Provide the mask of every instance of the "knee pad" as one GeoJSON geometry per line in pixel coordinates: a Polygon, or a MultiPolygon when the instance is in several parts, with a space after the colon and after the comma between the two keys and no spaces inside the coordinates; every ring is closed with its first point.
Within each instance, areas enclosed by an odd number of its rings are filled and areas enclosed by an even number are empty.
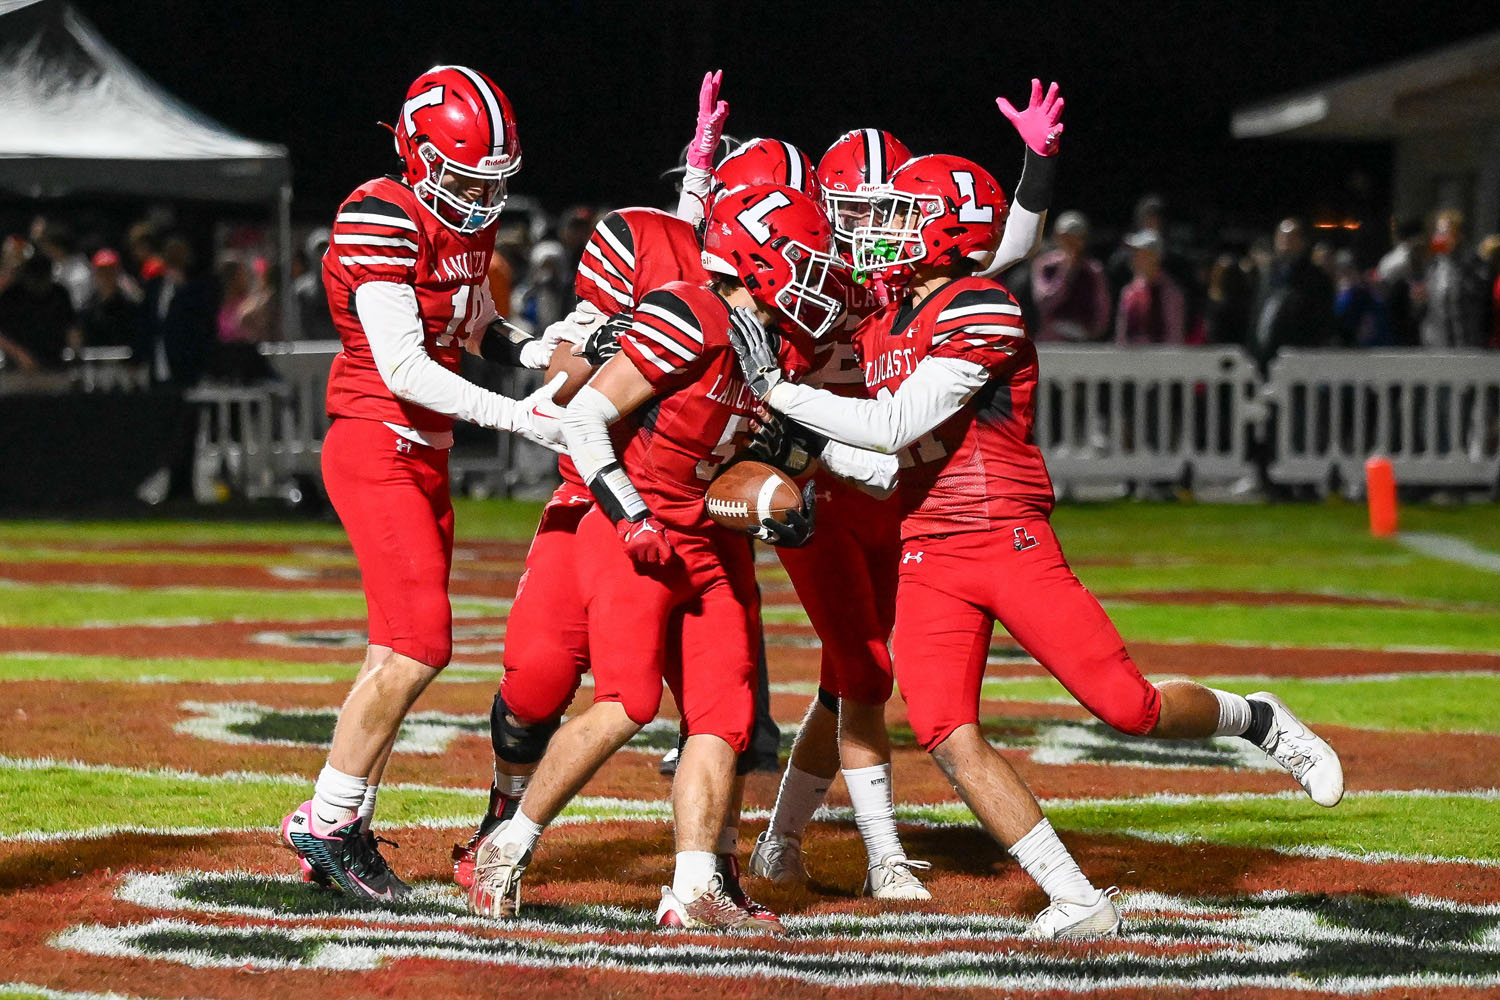
{"type": "Polygon", "coordinates": [[[552,736],[560,726],[560,719],[530,724],[522,723],[511,714],[501,694],[497,692],[492,705],[490,728],[493,749],[497,758],[512,764],[534,764],[540,760],[552,736]]]}

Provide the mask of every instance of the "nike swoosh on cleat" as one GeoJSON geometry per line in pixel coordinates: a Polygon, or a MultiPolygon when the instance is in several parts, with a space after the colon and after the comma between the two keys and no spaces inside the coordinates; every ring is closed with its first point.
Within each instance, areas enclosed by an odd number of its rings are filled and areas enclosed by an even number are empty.
{"type": "Polygon", "coordinates": [[[383,892],[376,892],[350,872],[348,875],[349,879],[356,884],[373,898],[389,901],[394,900],[394,895],[391,889],[384,890],[383,892]]]}

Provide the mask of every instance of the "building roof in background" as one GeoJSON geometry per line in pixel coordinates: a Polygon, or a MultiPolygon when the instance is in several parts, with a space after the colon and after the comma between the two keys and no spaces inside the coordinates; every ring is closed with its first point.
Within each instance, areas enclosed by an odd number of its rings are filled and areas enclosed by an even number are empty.
{"type": "Polygon", "coordinates": [[[1233,113],[1230,131],[1235,138],[1281,138],[1355,140],[1389,140],[1403,135],[1464,126],[1483,121],[1500,121],[1500,30],[1477,38],[1310,89],[1241,108],[1233,113]]]}

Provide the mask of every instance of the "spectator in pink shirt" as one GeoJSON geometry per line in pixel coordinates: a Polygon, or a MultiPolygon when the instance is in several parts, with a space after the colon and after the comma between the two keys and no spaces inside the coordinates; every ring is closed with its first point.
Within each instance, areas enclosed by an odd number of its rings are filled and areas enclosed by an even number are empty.
{"type": "Polygon", "coordinates": [[[1089,232],[1087,219],[1081,212],[1067,211],[1058,216],[1053,232],[1054,248],[1038,256],[1032,263],[1032,291],[1040,316],[1036,339],[1040,341],[1089,342],[1103,340],[1108,333],[1111,308],[1110,297],[1102,263],[1086,254],[1089,232]]]}
{"type": "Polygon", "coordinates": [[[1121,290],[1116,325],[1115,344],[1122,346],[1149,344],[1183,345],[1186,335],[1186,307],[1184,293],[1162,269],[1163,246],[1160,235],[1152,230],[1142,230],[1127,237],[1124,244],[1132,250],[1131,262],[1134,278],[1121,290]]]}

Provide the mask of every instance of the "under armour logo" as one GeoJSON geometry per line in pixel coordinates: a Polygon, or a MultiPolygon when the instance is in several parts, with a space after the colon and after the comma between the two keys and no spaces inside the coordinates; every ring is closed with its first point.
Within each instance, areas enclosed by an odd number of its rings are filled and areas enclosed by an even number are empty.
{"type": "Polygon", "coordinates": [[[414,444],[409,440],[405,438],[398,438],[396,444],[396,450],[400,453],[411,453],[414,444]]]}
{"type": "Polygon", "coordinates": [[[1013,532],[1014,544],[1015,551],[1020,552],[1036,546],[1038,542],[1036,538],[1028,533],[1024,527],[1016,527],[1013,532]]]}
{"type": "Polygon", "coordinates": [[[903,565],[911,561],[921,563],[923,559],[924,551],[918,551],[916,552],[909,552],[904,554],[902,560],[903,565]]]}

